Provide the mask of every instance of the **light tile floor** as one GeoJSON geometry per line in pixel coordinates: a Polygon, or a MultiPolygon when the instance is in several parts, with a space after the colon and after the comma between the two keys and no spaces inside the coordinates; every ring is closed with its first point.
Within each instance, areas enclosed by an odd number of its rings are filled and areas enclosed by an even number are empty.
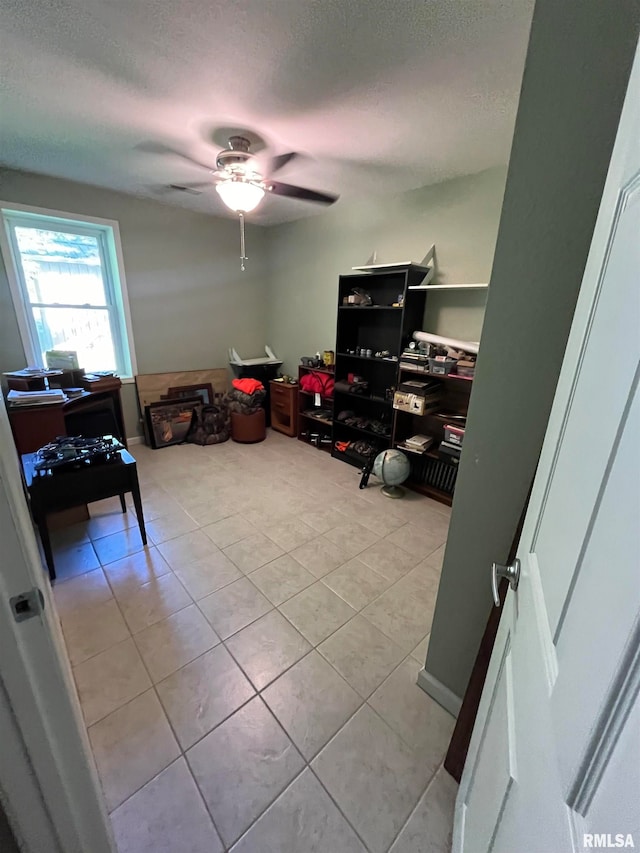
{"type": "Polygon", "coordinates": [[[374,484],[360,492],[357,470],[297,441],[272,433],[259,445],[180,446],[154,451],[135,445],[150,544],[143,549],[133,511],[122,515],[117,499],[91,505],[91,520],[55,535],[58,580],[54,593],[89,735],[120,853],[357,853],[448,853],[456,785],[441,766],[455,721],[415,685],[426,653],[449,518],[448,508],[409,492],[402,501],[388,501],[374,484]]]}

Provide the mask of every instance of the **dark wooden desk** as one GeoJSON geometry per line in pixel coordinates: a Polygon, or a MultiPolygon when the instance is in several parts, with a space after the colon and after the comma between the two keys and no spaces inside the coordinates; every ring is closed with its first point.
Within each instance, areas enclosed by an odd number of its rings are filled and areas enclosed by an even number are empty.
{"type": "Polygon", "coordinates": [[[126,446],[125,428],[120,395],[121,381],[117,378],[111,387],[94,391],[85,391],[79,396],[70,399],[65,403],[34,406],[8,406],[8,414],[17,450],[20,455],[34,452],[58,436],[81,435],[88,437],[96,437],[100,435],[112,434],[126,446]],[[101,413],[107,418],[103,423],[99,421],[101,413]],[[98,422],[91,424],[91,418],[98,419],[98,422]]]}
{"type": "Polygon", "coordinates": [[[51,474],[39,475],[34,470],[35,453],[28,453],[21,456],[26,486],[29,494],[32,517],[39,530],[50,578],[54,580],[56,576],[53,556],[47,523],[47,513],[56,512],[111,497],[119,496],[123,513],[127,511],[124,495],[129,491],[132,495],[143,545],[147,543],[137,470],[136,459],[125,449],[119,452],[119,460],[51,474]]]}

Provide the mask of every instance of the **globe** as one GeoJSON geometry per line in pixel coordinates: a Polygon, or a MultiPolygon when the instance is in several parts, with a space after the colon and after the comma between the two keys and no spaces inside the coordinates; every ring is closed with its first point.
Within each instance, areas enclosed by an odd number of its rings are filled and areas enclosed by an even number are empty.
{"type": "Polygon", "coordinates": [[[379,453],[374,462],[373,473],[385,483],[381,490],[384,495],[393,498],[401,498],[405,491],[398,486],[406,481],[410,473],[410,463],[408,458],[402,451],[395,449],[388,449],[379,453]]]}

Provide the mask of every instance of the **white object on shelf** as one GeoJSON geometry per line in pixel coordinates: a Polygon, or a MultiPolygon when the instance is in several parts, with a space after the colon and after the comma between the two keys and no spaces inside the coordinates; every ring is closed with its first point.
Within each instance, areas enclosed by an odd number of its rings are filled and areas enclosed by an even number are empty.
{"type": "MultiPolygon", "coordinates": [[[[435,244],[432,244],[422,261],[419,263],[411,261],[394,262],[390,263],[368,263],[363,265],[351,267],[353,271],[372,272],[377,272],[392,271],[411,266],[415,269],[425,272],[425,276],[421,285],[408,289],[423,289],[433,277],[435,265],[431,263],[435,254],[435,244]]],[[[372,257],[375,259],[377,253],[374,252],[372,257]]]]}
{"type": "Polygon", "coordinates": [[[269,346],[265,346],[266,357],[255,358],[251,359],[243,359],[234,348],[230,348],[228,352],[229,356],[229,363],[242,366],[251,366],[267,364],[281,365],[282,361],[274,353],[269,346]]]}
{"type": "Polygon", "coordinates": [[[479,342],[465,341],[446,337],[420,331],[415,331],[413,335],[414,340],[430,343],[439,346],[450,347],[457,350],[462,350],[466,352],[477,354],[479,349],[479,342]]]}
{"type": "Polygon", "coordinates": [[[489,285],[486,283],[475,283],[471,284],[438,284],[434,285],[428,284],[423,284],[415,286],[411,286],[407,289],[416,291],[437,290],[474,290],[487,289],[489,285]]]}
{"type": "Polygon", "coordinates": [[[372,271],[376,272],[391,271],[405,268],[411,266],[415,268],[423,270],[426,272],[432,268],[414,261],[402,261],[400,262],[367,264],[352,267],[352,270],[357,271],[372,271]]]}

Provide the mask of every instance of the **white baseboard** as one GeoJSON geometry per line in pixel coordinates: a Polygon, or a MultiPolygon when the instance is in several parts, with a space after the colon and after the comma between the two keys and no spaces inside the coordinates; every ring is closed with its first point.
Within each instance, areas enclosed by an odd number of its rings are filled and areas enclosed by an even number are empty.
{"type": "Polygon", "coordinates": [[[127,436],[127,444],[128,446],[140,444],[144,444],[144,437],[140,435],[136,435],[131,437],[127,436]]]}
{"type": "Polygon", "coordinates": [[[462,700],[448,688],[423,668],[418,674],[417,682],[418,686],[446,710],[457,718],[462,704],[462,700]]]}

